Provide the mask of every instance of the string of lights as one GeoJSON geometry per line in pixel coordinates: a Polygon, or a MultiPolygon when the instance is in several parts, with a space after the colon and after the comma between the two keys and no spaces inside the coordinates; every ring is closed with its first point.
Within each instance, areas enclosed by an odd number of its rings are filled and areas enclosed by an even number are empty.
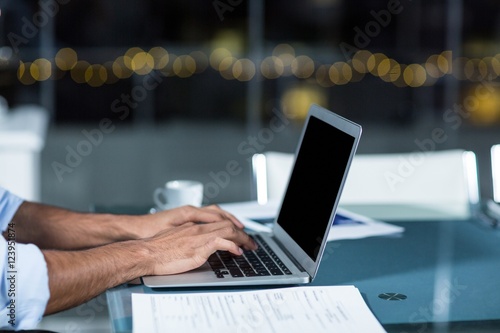
{"type": "Polygon", "coordinates": [[[71,48],[62,48],[56,54],[54,59],[39,58],[30,62],[20,61],[17,73],[18,79],[24,86],[51,79],[57,80],[68,74],[74,82],[97,87],[131,77],[133,74],[146,75],[155,70],[166,77],[186,78],[205,72],[209,66],[227,80],[248,81],[253,79],[259,70],[264,79],[276,79],[287,76],[294,76],[300,79],[315,79],[318,84],[323,87],[337,86],[359,81],[368,75],[380,78],[384,82],[391,83],[399,87],[415,87],[432,86],[443,76],[452,75],[458,79],[476,82],[483,80],[495,80],[500,74],[500,54],[482,58],[453,57],[451,50],[429,56],[424,63],[403,64],[382,53],[373,53],[367,50],[357,51],[349,61],[338,61],[332,64],[321,64],[306,55],[297,55],[295,50],[290,44],[278,44],[273,51],[258,64],[247,58],[237,58],[229,49],[220,47],[213,49],[210,53],[195,51],[188,54],[179,55],[169,52],[164,47],[154,47],[147,51],[137,47],[130,48],[122,55],[111,61],[101,64],[91,64],[84,60],[80,60],[76,51],[71,48]]]}

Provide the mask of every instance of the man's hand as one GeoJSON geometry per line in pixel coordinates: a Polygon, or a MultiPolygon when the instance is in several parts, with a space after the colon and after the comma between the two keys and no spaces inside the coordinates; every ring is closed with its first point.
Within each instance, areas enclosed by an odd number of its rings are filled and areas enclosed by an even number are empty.
{"type": "Polygon", "coordinates": [[[243,225],[232,215],[216,206],[209,206],[201,208],[186,206],[153,214],[141,215],[123,215],[82,213],[47,205],[25,201],[19,208],[12,221],[16,229],[16,241],[22,243],[33,243],[41,248],[48,268],[50,297],[46,313],[52,313],[83,303],[107,289],[145,275],[172,274],[187,271],[201,266],[214,251],[225,250],[237,255],[241,253],[241,248],[255,249],[256,245],[243,230],[243,225]]]}
{"type": "Polygon", "coordinates": [[[117,242],[81,251],[59,251],[47,250],[43,251],[47,264],[49,275],[49,285],[51,297],[47,306],[46,313],[53,313],[80,304],[101,293],[107,289],[145,275],[157,275],[181,273],[201,266],[214,251],[225,250],[237,255],[241,254],[242,249],[257,249],[256,243],[242,230],[242,225],[229,214],[215,207],[198,208],[184,207],[154,216],[159,220],[147,221],[153,216],[143,216],[141,222],[151,222],[148,230],[156,235],[147,238],[117,242]]]}
{"type": "MultiPolygon", "coordinates": [[[[180,273],[194,269],[202,265],[208,258],[213,253],[218,250],[228,251],[236,255],[242,255],[242,248],[247,249],[254,250],[258,247],[254,242],[247,234],[242,231],[241,223],[232,219],[228,219],[216,221],[209,219],[204,223],[185,222],[178,226],[172,229],[168,229],[145,241],[145,246],[148,252],[147,256],[151,259],[148,269],[148,275],[159,275],[180,273]]],[[[217,214],[216,208],[213,213],[209,211],[207,217],[211,217],[210,214],[217,214]]]]}
{"type": "Polygon", "coordinates": [[[172,229],[187,223],[211,223],[223,221],[231,221],[238,229],[243,229],[243,225],[234,216],[215,205],[199,208],[187,206],[159,212],[155,214],[137,215],[123,215],[82,213],[47,205],[29,202],[24,202],[17,211],[13,221],[16,227],[16,233],[17,241],[23,243],[32,243],[43,249],[74,250],[87,249],[116,242],[149,238],[161,232],[172,229]]]}
{"type": "Polygon", "coordinates": [[[191,206],[184,206],[148,215],[139,216],[139,221],[134,221],[131,227],[137,229],[136,232],[140,238],[148,238],[153,236],[160,232],[167,230],[189,223],[211,223],[225,221],[230,221],[235,226],[240,229],[244,228],[243,224],[238,219],[228,212],[223,210],[216,205],[206,206],[207,207],[198,208],[191,206]]]}

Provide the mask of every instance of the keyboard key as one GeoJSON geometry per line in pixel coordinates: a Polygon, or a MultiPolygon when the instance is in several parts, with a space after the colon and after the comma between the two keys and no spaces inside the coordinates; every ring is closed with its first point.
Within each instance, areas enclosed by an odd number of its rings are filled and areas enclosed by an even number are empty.
{"type": "Polygon", "coordinates": [[[209,257],[208,262],[218,278],[223,278],[229,275],[233,277],[254,276],[262,276],[292,274],[290,270],[289,270],[272,250],[269,245],[265,243],[261,237],[257,236],[259,247],[256,251],[244,251],[244,255],[238,256],[234,255],[227,251],[218,251],[209,257]]]}
{"type": "Polygon", "coordinates": [[[240,271],[242,270],[236,269],[230,269],[229,271],[232,277],[242,277],[245,275],[240,271]]]}

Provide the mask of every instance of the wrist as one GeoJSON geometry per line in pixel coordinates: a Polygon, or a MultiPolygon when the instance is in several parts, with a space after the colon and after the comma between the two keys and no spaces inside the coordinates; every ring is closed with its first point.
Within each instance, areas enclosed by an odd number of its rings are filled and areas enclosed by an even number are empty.
{"type": "Polygon", "coordinates": [[[119,241],[136,240],[143,238],[142,233],[141,220],[139,216],[127,215],[121,215],[109,214],[107,220],[111,222],[108,226],[109,231],[108,235],[113,235],[113,242],[119,241]]]}
{"type": "Polygon", "coordinates": [[[151,252],[145,241],[140,239],[141,240],[132,240],[120,242],[108,245],[115,248],[110,255],[115,254],[115,258],[119,261],[116,269],[122,272],[123,276],[121,283],[122,283],[147,275],[151,275],[152,270],[154,263],[151,258],[152,258],[151,252]],[[119,252],[122,256],[116,256],[119,252]]]}
{"type": "Polygon", "coordinates": [[[117,220],[121,220],[120,228],[122,229],[122,234],[128,237],[121,240],[129,239],[134,240],[144,239],[152,237],[160,231],[166,230],[168,227],[164,223],[160,223],[159,217],[154,214],[148,214],[144,215],[133,215],[117,216],[117,220]]]}

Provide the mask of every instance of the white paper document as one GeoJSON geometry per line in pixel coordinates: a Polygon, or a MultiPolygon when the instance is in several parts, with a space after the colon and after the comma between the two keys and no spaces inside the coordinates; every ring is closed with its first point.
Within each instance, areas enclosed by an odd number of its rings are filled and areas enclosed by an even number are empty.
{"type": "Polygon", "coordinates": [[[220,333],[247,333],[254,332],[265,333],[298,332],[303,333],[308,332],[377,333],[386,332],[368,308],[357,288],[353,286],[338,286],[310,287],[298,287],[237,292],[186,293],[182,294],[132,294],[133,326],[133,333],[173,332],[220,333]]]}
{"type": "MultiPolygon", "coordinates": [[[[346,239],[356,239],[375,236],[391,236],[401,234],[405,228],[396,225],[380,221],[340,208],[338,208],[334,223],[328,236],[328,241],[346,239]]],[[[247,228],[257,231],[270,232],[274,218],[277,214],[278,210],[278,203],[273,202],[263,205],[258,204],[257,202],[250,201],[235,203],[221,204],[220,207],[235,215],[247,228]]]]}
{"type": "Polygon", "coordinates": [[[338,208],[337,211],[333,226],[330,230],[328,237],[329,241],[333,240],[348,239],[357,239],[378,236],[394,236],[399,235],[404,231],[403,227],[380,221],[340,208],[338,208]]]}

